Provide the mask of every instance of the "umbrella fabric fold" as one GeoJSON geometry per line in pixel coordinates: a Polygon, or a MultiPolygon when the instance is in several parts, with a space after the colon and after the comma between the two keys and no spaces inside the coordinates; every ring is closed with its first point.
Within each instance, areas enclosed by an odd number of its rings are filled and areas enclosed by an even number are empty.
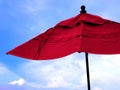
{"type": "Polygon", "coordinates": [[[54,28],[52,28],[48,30],[44,33],[37,36],[27,42],[26,42],[23,44],[18,46],[12,50],[7,53],[9,54],[25,58],[30,59],[37,60],[42,59],[40,60],[53,59],[63,57],[70,54],[78,51],[80,44],[80,40],[76,37],[75,36],[75,31],[73,34],[71,31],[67,34],[63,33],[65,32],[60,32],[61,30],[61,26],[58,31],[54,28]],[[71,33],[70,35],[68,34],[71,33]],[[74,35],[71,35],[72,34],[74,35]]]}
{"type": "Polygon", "coordinates": [[[84,52],[98,54],[116,54],[120,53],[120,23],[115,22],[110,20],[104,19],[98,16],[86,13],[84,14],[81,13],[76,16],[60,22],[54,26],[55,27],[49,29],[45,32],[22,44],[18,46],[12,50],[7,53],[9,54],[25,58],[36,60],[45,60],[58,58],[66,56],[75,52],[84,52]]]}

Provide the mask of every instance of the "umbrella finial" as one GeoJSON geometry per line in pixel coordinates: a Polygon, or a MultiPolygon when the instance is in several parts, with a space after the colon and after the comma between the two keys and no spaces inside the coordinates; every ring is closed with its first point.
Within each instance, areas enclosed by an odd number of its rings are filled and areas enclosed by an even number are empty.
{"type": "Polygon", "coordinates": [[[81,13],[86,13],[85,6],[86,5],[82,5],[81,8],[80,14],[81,13]]]}

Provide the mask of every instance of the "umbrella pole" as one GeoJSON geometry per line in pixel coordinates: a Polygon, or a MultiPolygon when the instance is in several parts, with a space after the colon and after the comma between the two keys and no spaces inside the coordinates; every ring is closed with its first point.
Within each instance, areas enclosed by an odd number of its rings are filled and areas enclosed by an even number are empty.
{"type": "MultiPolygon", "coordinates": [[[[90,90],[90,81],[89,68],[88,55],[88,53],[85,53],[86,63],[86,68],[87,78],[87,82],[88,90],[90,90]]],[[[85,14],[86,12],[84,4],[83,6],[82,4],[80,13],[85,14]]]]}
{"type": "Polygon", "coordinates": [[[86,63],[86,68],[87,78],[87,82],[88,90],[90,90],[90,81],[89,68],[89,64],[88,57],[88,53],[85,53],[86,63]]]}

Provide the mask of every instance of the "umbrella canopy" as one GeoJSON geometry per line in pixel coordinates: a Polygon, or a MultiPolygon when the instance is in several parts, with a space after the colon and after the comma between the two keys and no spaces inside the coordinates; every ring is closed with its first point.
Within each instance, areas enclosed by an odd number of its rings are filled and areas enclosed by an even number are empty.
{"type": "Polygon", "coordinates": [[[75,52],[84,52],[98,54],[119,54],[120,52],[120,23],[105,19],[102,18],[98,16],[86,13],[82,13],[66,20],[62,21],[57,24],[52,28],[49,29],[45,32],[22,44],[18,46],[12,50],[7,53],[9,54],[25,58],[29,59],[38,60],[42,60],[53,59],[63,57],[67,55],[71,54],[75,52]]]}

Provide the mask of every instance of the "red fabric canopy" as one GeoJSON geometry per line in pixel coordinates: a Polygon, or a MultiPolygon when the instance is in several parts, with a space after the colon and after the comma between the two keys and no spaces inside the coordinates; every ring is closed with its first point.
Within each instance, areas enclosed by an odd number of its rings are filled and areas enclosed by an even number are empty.
{"type": "Polygon", "coordinates": [[[66,20],[62,21],[59,23],[54,27],[49,29],[45,32],[39,35],[19,46],[8,52],[8,54],[9,54],[25,58],[29,59],[38,60],[42,60],[53,59],[63,57],[67,55],[71,54],[75,52],[84,52],[98,54],[120,54],[120,23],[115,22],[110,20],[104,19],[98,16],[93,15],[85,13],[86,14],[80,14],[76,16],[66,20]]]}

